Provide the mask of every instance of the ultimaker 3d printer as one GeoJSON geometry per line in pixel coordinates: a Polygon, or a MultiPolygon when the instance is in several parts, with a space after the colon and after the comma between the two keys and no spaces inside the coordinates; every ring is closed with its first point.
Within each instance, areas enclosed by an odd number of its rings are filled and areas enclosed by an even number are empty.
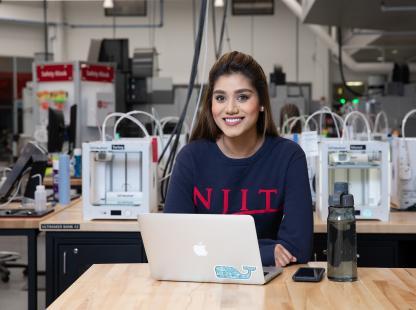
{"type": "Polygon", "coordinates": [[[318,180],[317,203],[316,210],[321,219],[326,221],[328,214],[328,198],[330,193],[333,193],[335,182],[347,182],[349,185],[349,191],[354,197],[355,210],[357,219],[376,219],[384,221],[388,221],[390,208],[390,163],[389,145],[387,142],[371,141],[346,141],[342,140],[334,141],[324,141],[319,142],[320,147],[318,180]]]}
{"type": "Polygon", "coordinates": [[[137,219],[139,214],[157,211],[157,143],[156,138],[148,138],[125,138],[117,140],[92,142],[83,144],[83,190],[84,218],[88,220],[93,219],[137,219]]]}

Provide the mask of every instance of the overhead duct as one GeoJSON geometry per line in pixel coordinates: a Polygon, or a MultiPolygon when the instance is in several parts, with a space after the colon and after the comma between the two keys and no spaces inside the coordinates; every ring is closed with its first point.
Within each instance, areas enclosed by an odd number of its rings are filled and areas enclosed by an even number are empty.
{"type": "Polygon", "coordinates": [[[232,0],[232,14],[235,15],[274,15],[274,0],[232,0]]]}
{"type": "MultiPolygon", "coordinates": [[[[362,72],[376,74],[383,74],[390,73],[393,68],[393,63],[359,63],[354,60],[347,52],[342,51],[343,62],[346,67],[352,71],[357,72],[362,72]]],[[[335,56],[338,56],[338,44],[330,35],[323,26],[319,26],[315,25],[305,24],[307,26],[323,41],[335,56]]],[[[295,0],[281,0],[292,12],[296,17],[302,20],[303,13],[301,5],[295,0]]],[[[410,71],[416,71],[416,64],[409,64],[410,71]]]]}
{"type": "Polygon", "coordinates": [[[411,31],[416,29],[415,11],[411,10],[415,7],[415,0],[348,0],[302,0],[302,22],[309,24],[329,25],[333,26],[364,29],[369,29],[389,31],[411,31]]]}

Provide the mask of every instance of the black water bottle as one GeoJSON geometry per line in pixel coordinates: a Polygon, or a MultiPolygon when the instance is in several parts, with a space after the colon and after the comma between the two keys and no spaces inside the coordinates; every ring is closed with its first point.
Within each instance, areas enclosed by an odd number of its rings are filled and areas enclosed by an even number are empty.
{"type": "Polygon", "coordinates": [[[329,199],[329,212],[327,222],[328,239],[327,240],[327,275],[330,280],[342,282],[349,282],[357,280],[357,261],[356,224],[354,208],[354,200],[352,195],[348,194],[348,183],[335,183],[334,195],[331,195],[329,199]]]}

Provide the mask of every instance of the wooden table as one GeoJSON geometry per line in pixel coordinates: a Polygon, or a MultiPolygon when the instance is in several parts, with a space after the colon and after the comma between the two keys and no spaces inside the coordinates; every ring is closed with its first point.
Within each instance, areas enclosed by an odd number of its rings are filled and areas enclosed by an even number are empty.
{"type": "Polygon", "coordinates": [[[136,263],[147,262],[140,234],[137,220],[84,220],[82,212],[82,202],[80,201],[69,208],[41,222],[39,228],[46,233],[46,305],[50,304],[70,285],[93,264],[102,263],[136,263]]]}
{"type": "MultiPolygon", "coordinates": [[[[42,217],[30,217],[26,218],[18,217],[0,217],[0,235],[13,236],[19,235],[27,237],[28,265],[28,309],[37,309],[37,236],[39,232],[39,223],[44,220],[64,210],[64,207],[58,206],[54,206],[55,211],[42,217]]],[[[10,208],[19,208],[21,204],[14,203],[7,207],[10,208]]]]}
{"type": "MultiPolygon", "coordinates": [[[[64,291],[84,272],[93,264],[104,263],[141,263],[147,262],[140,234],[140,228],[136,220],[99,220],[87,221],[83,219],[82,208],[82,201],[69,208],[41,222],[40,229],[46,232],[46,246],[47,258],[46,263],[47,275],[46,279],[47,287],[46,293],[47,305],[51,303],[64,291]],[[132,249],[137,246],[137,251],[132,249]]],[[[410,265],[402,264],[400,257],[404,256],[416,259],[401,250],[416,247],[416,212],[392,212],[389,222],[372,221],[364,220],[357,221],[359,260],[360,266],[397,267],[406,267],[410,265]],[[402,256],[395,258],[397,252],[402,256]]],[[[314,232],[314,251],[311,259],[321,261],[326,260],[326,223],[321,221],[315,215],[314,232]]]]}
{"type": "MultiPolygon", "coordinates": [[[[71,177],[70,182],[71,187],[81,187],[82,185],[82,178],[77,178],[71,177]]],[[[51,177],[45,177],[44,179],[44,183],[45,187],[52,187],[53,185],[53,178],[51,177]]]]}
{"type": "MultiPolygon", "coordinates": [[[[70,208],[43,221],[40,229],[45,231],[54,230],[53,224],[58,224],[79,225],[78,231],[110,231],[139,232],[140,230],[136,220],[99,220],[87,221],[83,219],[82,208],[82,201],[80,200],[70,208]]],[[[383,222],[376,220],[357,220],[357,233],[409,234],[416,234],[416,212],[392,211],[388,222],[383,222]]],[[[314,233],[327,233],[327,224],[318,217],[315,212],[314,217],[314,233]]],[[[65,229],[60,228],[60,231],[73,231],[73,228],[65,229]]]]}
{"type": "MultiPolygon", "coordinates": [[[[330,282],[326,277],[320,283],[307,283],[293,282],[291,277],[299,265],[287,267],[281,275],[267,284],[262,286],[250,285],[156,281],[151,279],[148,264],[105,264],[94,265],[86,272],[48,308],[49,310],[60,309],[89,309],[93,310],[120,309],[244,309],[396,309],[416,309],[416,269],[388,268],[358,268],[358,281],[351,283],[330,282]]],[[[326,263],[313,263],[316,265],[325,267],[326,263]]]]}
{"type": "MultiPolygon", "coordinates": [[[[376,234],[380,233],[385,234],[416,234],[416,212],[402,211],[390,211],[389,221],[384,222],[377,220],[357,220],[356,227],[357,233],[372,233],[376,234]]],[[[315,212],[314,217],[314,233],[327,233],[327,226],[326,221],[322,221],[315,212]]]]}

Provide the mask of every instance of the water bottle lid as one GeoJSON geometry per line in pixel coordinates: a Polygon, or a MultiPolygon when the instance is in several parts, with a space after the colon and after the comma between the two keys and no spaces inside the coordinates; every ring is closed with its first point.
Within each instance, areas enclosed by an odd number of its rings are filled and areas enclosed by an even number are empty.
{"type": "Polygon", "coordinates": [[[42,192],[40,191],[45,191],[45,186],[43,185],[37,185],[36,187],[36,191],[42,192]]]}
{"type": "Polygon", "coordinates": [[[335,182],[334,187],[334,193],[339,193],[348,194],[348,183],[346,182],[335,182]]]}
{"type": "Polygon", "coordinates": [[[79,148],[75,148],[74,151],[74,156],[81,156],[82,154],[82,150],[79,148]]]}
{"type": "Polygon", "coordinates": [[[347,194],[349,195],[344,195],[342,196],[342,200],[341,205],[344,207],[354,207],[354,200],[353,195],[347,194]]]}

